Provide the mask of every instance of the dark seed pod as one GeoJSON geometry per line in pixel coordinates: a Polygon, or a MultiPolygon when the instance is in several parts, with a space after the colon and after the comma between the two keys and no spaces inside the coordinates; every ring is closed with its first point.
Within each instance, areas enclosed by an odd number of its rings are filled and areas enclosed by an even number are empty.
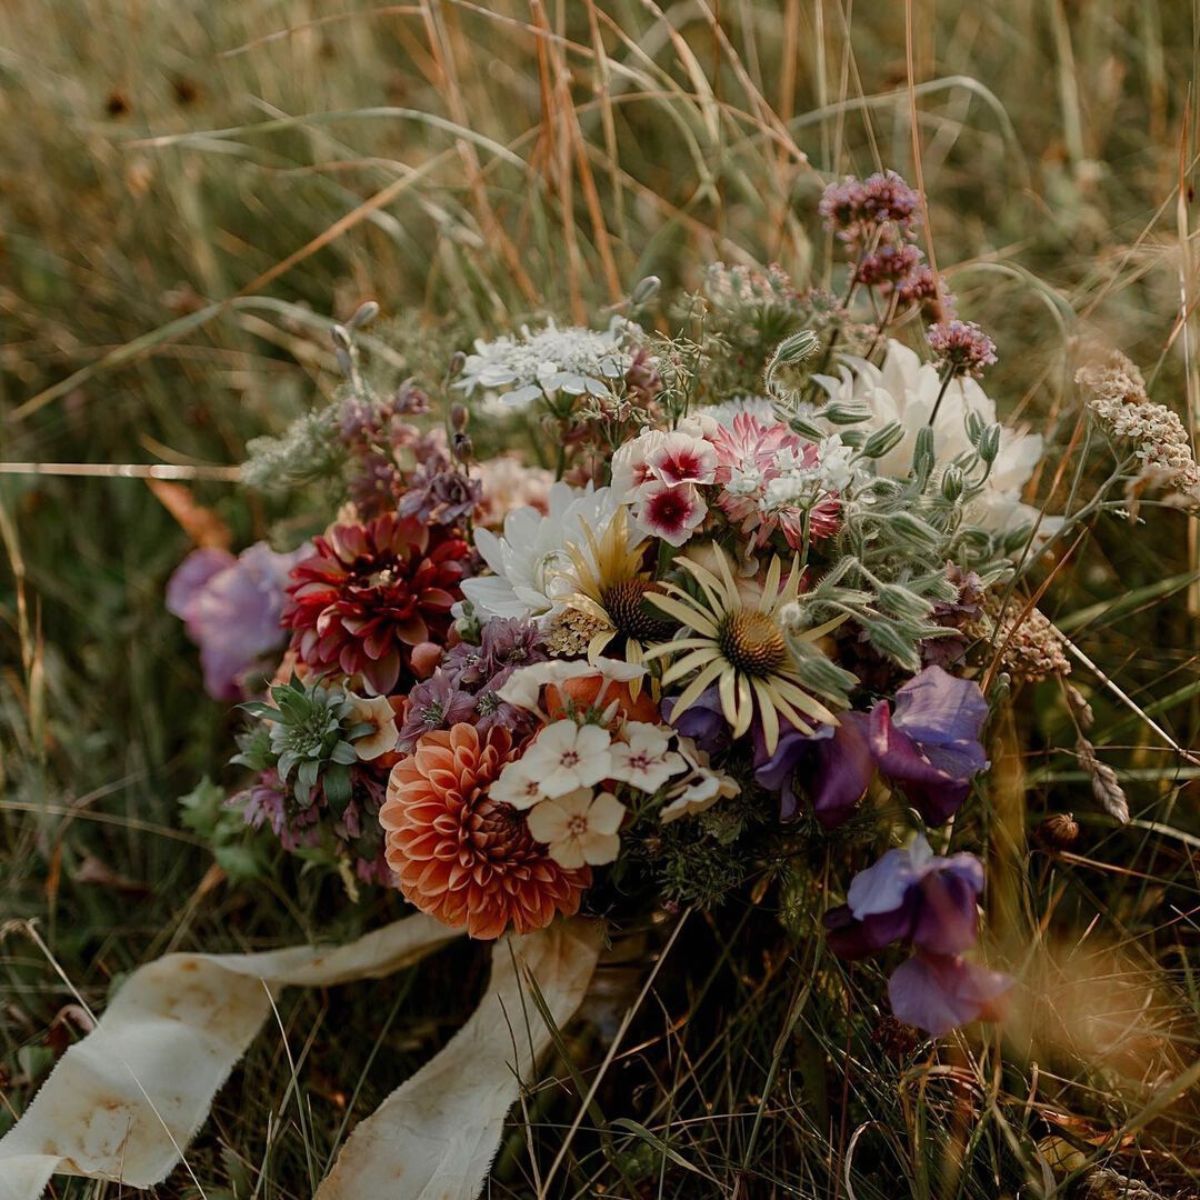
{"type": "Polygon", "coordinates": [[[1071,813],[1057,813],[1049,816],[1040,823],[1035,832],[1037,842],[1048,850],[1057,851],[1070,849],[1078,840],[1080,832],[1080,826],[1071,813]]]}

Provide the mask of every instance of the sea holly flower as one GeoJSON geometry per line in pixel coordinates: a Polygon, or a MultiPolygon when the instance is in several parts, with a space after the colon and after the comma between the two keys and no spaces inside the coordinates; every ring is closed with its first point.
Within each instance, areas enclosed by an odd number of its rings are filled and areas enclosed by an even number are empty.
{"type": "Polygon", "coordinates": [[[292,646],[301,661],[322,673],[338,671],[348,676],[361,676],[368,691],[381,696],[395,689],[412,648],[433,639],[444,640],[452,621],[451,609],[462,597],[461,584],[469,570],[469,546],[452,528],[426,526],[416,520],[387,513],[365,524],[353,522],[335,524],[326,535],[315,538],[315,552],[292,569],[284,621],[293,631],[292,646]]]}
{"type": "Polygon", "coordinates": [[[167,585],[166,607],[185,622],[189,636],[199,645],[205,689],[216,700],[237,700],[244,697],[246,676],[286,641],[286,632],[281,623],[288,575],[295,563],[309,552],[307,547],[288,554],[278,554],[261,541],[235,557],[226,550],[211,547],[194,550],[175,571],[167,585]]]}
{"type": "Polygon", "coordinates": [[[613,743],[611,749],[611,764],[608,777],[628,784],[648,793],[654,793],[672,777],[687,768],[681,755],[669,749],[669,729],[665,733],[661,727],[643,722],[630,721],[624,725],[620,740],[613,743]]]}
{"type": "Polygon", "coordinates": [[[613,761],[609,731],[597,725],[580,725],[572,720],[560,720],[544,728],[524,753],[523,761],[526,772],[537,780],[543,794],[550,798],[556,798],[576,789],[590,787],[611,776],[613,761]]]}
{"type": "Polygon", "coordinates": [[[784,730],[774,753],[768,754],[761,738],[756,736],[755,757],[755,779],[759,784],[780,795],[780,820],[792,820],[800,809],[794,781],[802,774],[815,816],[826,829],[836,828],[848,819],[866,792],[876,771],[869,741],[868,714],[850,711],[840,714],[837,726],[821,725],[808,735],[792,727],[784,730]]]}
{"type": "Polygon", "coordinates": [[[998,1020],[1003,1014],[1004,1002],[1013,985],[1013,978],[1001,972],[993,971],[959,956],[946,956],[918,953],[897,968],[890,977],[888,987],[889,999],[894,1015],[900,1020],[923,1029],[935,1037],[941,1037],[955,1028],[977,1020],[998,1020]]]}
{"type": "Polygon", "coordinates": [[[983,867],[973,854],[959,853],[949,857],[935,855],[926,839],[918,833],[906,847],[889,850],[871,867],[857,874],[851,882],[846,905],[826,915],[830,946],[841,958],[860,958],[897,941],[910,942],[922,951],[943,956],[959,954],[976,944],[978,923],[977,899],[984,887],[983,867]]]}
{"type": "Polygon", "coordinates": [[[607,864],[615,860],[621,847],[618,831],[627,810],[610,791],[593,795],[591,788],[582,788],[553,799],[542,800],[528,814],[526,819],[530,832],[537,841],[546,845],[548,856],[562,867],[570,869],[607,864]]]}
{"type": "Polygon", "coordinates": [[[938,666],[929,666],[896,691],[894,710],[883,700],[870,713],[869,745],[882,774],[901,788],[907,798],[931,824],[940,824],[956,811],[967,796],[972,778],[989,765],[979,736],[988,714],[987,702],[976,683],[951,676],[938,666]]]}

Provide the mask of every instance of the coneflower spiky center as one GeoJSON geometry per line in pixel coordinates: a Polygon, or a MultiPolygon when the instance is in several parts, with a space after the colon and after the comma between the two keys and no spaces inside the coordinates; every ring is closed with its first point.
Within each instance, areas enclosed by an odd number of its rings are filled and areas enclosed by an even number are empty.
{"type": "Polygon", "coordinates": [[[717,641],[723,656],[736,669],[750,676],[766,676],[783,665],[787,655],[787,647],[778,625],[768,614],[756,610],[742,609],[727,614],[719,624],[717,641]]]}
{"type": "Polygon", "coordinates": [[[676,626],[666,620],[648,605],[645,599],[647,593],[661,593],[663,589],[656,582],[636,577],[605,587],[601,594],[601,603],[621,635],[643,641],[659,641],[668,639],[676,626]]]}

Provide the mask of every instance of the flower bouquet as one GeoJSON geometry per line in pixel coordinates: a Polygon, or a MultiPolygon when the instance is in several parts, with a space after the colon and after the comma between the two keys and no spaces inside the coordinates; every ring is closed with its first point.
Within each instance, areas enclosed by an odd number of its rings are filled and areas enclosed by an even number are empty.
{"type": "Polygon", "coordinates": [[[1136,367],[1114,353],[1089,357],[1079,375],[1091,430],[1114,451],[1115,469],[1094,495],[1050,484],[1060,515],[1034,504],[1048,459],[1041,435],[1002,422],[981,381],[998,356],[986,333],[955,315],[955,301],[918,248],[922,198],[893,173],[832,183],[820,211],[845,266],[840,295],[798,286],[781,270],[713,264],[696,290],[668,297],[652,277],[591,328],[536,322],[489,338],[458,329],[425,332],[401,348],[418,371],[397,386],[381,384],[361,360],[357,334],[379,311],[368,304],[334,334],[345,383],[334,402],[253,445],[243,478],[257,489],[330,484],[317,535],[298,547],[194,552],[173,576],[166,600],[199,645],[207,689],[245,714],[226,813],[339,879],[348,904],[370,889],[394,889],[415,914],[336,951],[163,959],[131,979],[93,1037],[131,1054],[133,1008],[184,1024],[156,1059],[139,1040],[135,1054],[149,1076],[209,1062],[193,1096],[168,1097],[143,1075],[127,1106],[142,1123],[119,1168],[106,1158],[104,1131],[90,1151],[35,1144],[39,1104],[73,1077],[77,1105],[95,1109],[71,1053],[0,1154],[26,1163],[33,1195],[50,1170],[73,1169],[146,1185],[165,1174],[258,1025],[270,989],[386,974],[459,935],[505,943],[481,1009],[447,1048],[359,1128],[319,1195],[475,1195],[518,1083],[581,1001],[603,942],[630,928],[672,929],[692,910],[716,911],[733,896],[772,906],[784,928],[844,961],[884,957],[891,1017],[915,1039],[1001,1016],[1018,986],[981,948],[981,806],[971,803],[988,779],[988,715],[1024,683],[1070,671],[1069,645],[1036,607],[1057,549],[1078,522],[1104,507],[1196,503],[1200,480],[1179,420],[1149,401],[1136,367]],[[538,1034],[517,1049],[489,1000],[512,1011],[535,984],[538,1034]],[[399,1192],[380,1190],[397,1160],[408,1170],[399,1192]],[[171,1133],[169,1145],[142,1109],[144,1098],[171,1133]]]}

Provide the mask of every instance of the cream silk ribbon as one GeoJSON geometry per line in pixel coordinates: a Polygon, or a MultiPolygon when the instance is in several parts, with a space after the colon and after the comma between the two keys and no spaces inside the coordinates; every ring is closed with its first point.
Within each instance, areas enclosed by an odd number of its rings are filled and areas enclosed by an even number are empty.
{"type": "MultiPolygon", "coordinates": [[[[0,1142],[0,1200],[37,1200],[55,1173],[105,1179],[144,1189],[165,1180],[207,1115],[213,1098],[271,1011],[271,996],[285,986],[326,986],[385,976],[417,961],[459,935],[421,913],[332,950],[303,946],[252,955],[173,954],[145,965],[129,977],[93,1031],[67,1051],[16,1126],[0,1142]]],[[[504,1117],[552,1036],[528,993],[528,977],[535,979],[556,1027],[568,1021],[582,1000],[595,967],[605,929],[598,922],[560,921],[544,932],[502,939],[494,948],[491,982],[477,1009],[452,1041],[357,1127],[316,1196],[322,1200],[474,1200],[499,1145],[504,1117]]]]}

